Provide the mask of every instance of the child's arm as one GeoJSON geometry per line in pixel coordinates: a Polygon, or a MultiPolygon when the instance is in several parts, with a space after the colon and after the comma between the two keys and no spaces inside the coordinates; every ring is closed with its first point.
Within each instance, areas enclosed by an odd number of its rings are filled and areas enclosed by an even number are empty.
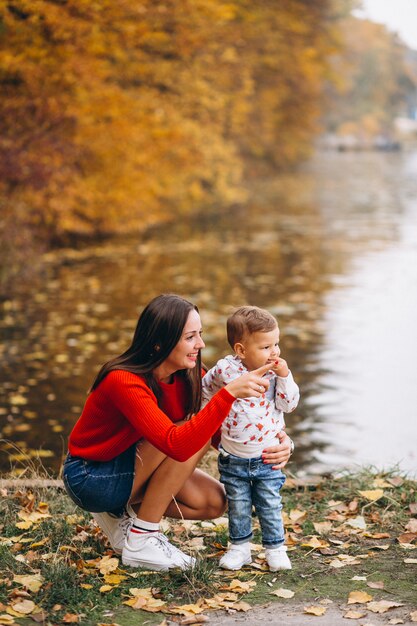
{"type": "Polygon", "coordinates": [[[220,361],[205,374],[202,380],[202,409],[209,401],[225,384],[225,383],[221,375],[222,371],[220,365],[220,361]]]}
{"type": "Polygon", "coordinates": [[[298,404],[300,396],[299,389],[293,378],[291,371],[288,369],[288,365],[284,359],[279,358],[278,363],[271,368],[276,375],[275,400],[276,408],[286,413],[294,411],[298,404]]]}

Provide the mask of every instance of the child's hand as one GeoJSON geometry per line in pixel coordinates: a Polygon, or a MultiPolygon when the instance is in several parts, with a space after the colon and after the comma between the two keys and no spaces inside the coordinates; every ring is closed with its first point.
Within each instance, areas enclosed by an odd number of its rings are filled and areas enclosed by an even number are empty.
{"type": "Polygon", "coordinates": [[[289,373],[289,369],[287,363],[284,359],[278,357],[277,361],[276,361],[272,364],[270,369],[278,376],[283,377],[287,377],[289,373]]]}

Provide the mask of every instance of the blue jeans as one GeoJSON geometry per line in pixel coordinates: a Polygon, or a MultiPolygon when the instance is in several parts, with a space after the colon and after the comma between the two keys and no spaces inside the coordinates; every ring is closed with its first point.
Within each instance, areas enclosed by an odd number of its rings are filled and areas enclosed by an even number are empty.
{"type": "Polygon", "coordinates": [[[133,445],[121,454],[113,459],[105,462],[85,460],[79,457],[73,457],[68,453],[63,470],[63,481],[67,492],[71,499],[82,509],[92,512],[109,512],[121,516],[130,497],[133,482],[136,445],[133,445]]]}
{"type": "Polygon", "coordinates": [[[280,490],[285,481],[285,475],[279,470],[273,470],[271,464],[264,464],[261,457],[245,459],[228,453],[220,449],[218,460],[218,465],[221,481],[225,487],[228,503],[230,541],[235,544],[244,543],[252,539],[252,506],[254,506],[259,519],[262,533],[262,542],[265,547],[276,548],[284,544],[284,530],[281,512],[282,507],[280,490]]]}

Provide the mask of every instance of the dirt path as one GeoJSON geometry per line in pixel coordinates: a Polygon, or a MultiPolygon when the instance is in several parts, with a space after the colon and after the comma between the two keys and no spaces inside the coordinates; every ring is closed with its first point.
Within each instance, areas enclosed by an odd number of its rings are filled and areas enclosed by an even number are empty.
{"type": "Polygon", "coordinates": [[[222,613],[208,614],[209,618],[208,626],[262,626],[268,624],[272,626],[350,626],[377,626],[388,625],[394,618],[404,621],[396,623],[411,624],[408,611],[401,607],[391,610],[384,614],[379,614],[363,611],[366,615],[359,619],[348,619],[343,617],[347,610],[346,605],[333,603],[328,605],[326,613],[322,616],[307,615],[303,611],[304,604],[293,604],[285,606],[281,604],[272,604],[264,608],[259,607],[245,613],[237,613],[229,615],[222,613]]]}

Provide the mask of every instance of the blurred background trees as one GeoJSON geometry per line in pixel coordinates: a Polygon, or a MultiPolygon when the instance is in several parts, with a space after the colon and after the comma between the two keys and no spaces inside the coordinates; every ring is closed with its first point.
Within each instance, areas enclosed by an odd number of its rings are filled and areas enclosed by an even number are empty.
{"type": "Polygon", "coordinates": [[[140,1],[126,0],[0,0],[0,229],[2,278],[4,282],[22,271],[29,250],[32,259],[52,245],[71,245],[80,238],[139,231],[153,223],[231,206],[245,200],[245,180],[292,167],[309,154],[325,102],[330,103],[329,126],[334,128],[350,120],[345,94],[353,95],[354,119],[382,121],[396,109],[397,95],[409,87],[402,66],[402,49],[383,28],[364,23],[351,30],[351,0],[229,0],[140,1]]]}

